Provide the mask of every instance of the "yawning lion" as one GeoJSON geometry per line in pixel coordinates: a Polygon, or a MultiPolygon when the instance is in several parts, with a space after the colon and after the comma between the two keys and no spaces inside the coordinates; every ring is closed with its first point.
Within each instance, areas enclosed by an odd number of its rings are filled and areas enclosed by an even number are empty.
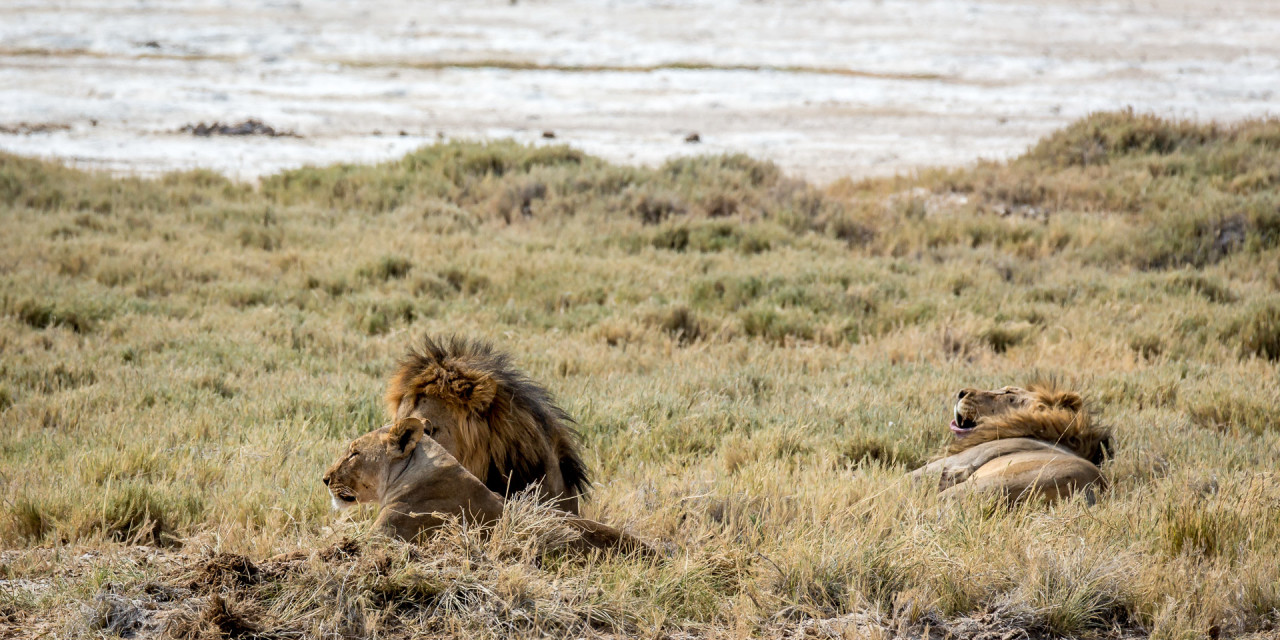
{"type": "Polygon", "coordinates": [[[958,393],[950,428],[954,437],[944,456],[911,473],[915,477],[939,477],[939,488],[947,497],[976,492],[989,492],[1003,495],[1015,503],[1037,497],[1052,502],[1083,490],[1091,502],[1107,484],[1098,466],[1110,452],[1110,433],[1094,425],[1080,395],[1042,384],[1026,388],[1012,387],[989,391],[962,389],[958,393]]]}

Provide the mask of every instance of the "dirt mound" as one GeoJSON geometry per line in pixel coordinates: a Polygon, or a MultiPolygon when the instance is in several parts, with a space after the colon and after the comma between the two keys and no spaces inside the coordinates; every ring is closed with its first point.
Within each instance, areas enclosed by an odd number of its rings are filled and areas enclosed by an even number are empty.
{"type": "Polygon", "coordinates": [[[241,638],[259,635],[262,631],[261,625],[255,620],[250,607],[238,610],[233,608],[226,599],[219,595],[211,597],[201,615],[201,621],[210,626],[214,627],[222,636],[230,638],[241,638]]]}
{"type": "Polygon", "coordinates": [[[235,554],[219,553],[201,564],[196,571],[196,576],[190,581],[188,588],[195,590],[208,590],[230,588],[256,584],[262,579],[262,571],[247,557],[235,554]]]}

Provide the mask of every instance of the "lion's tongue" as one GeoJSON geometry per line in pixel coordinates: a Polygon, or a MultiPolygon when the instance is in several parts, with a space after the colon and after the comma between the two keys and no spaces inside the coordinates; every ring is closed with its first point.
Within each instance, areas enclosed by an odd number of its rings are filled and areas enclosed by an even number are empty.
{"type": "Polygon", "coordinates": [[[958,425],[957,421],[953,419],[949,425],[952,432],[957,435],[964,435],[972,431],[972,428],[967,428],[969,429],[962,428],[958,425]]]}

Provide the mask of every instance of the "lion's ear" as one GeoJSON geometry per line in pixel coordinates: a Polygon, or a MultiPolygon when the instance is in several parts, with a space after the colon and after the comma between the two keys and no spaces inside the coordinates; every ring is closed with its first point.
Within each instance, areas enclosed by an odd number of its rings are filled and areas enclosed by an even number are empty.
{"type": "Polygon", "coordinates": [[[489,408],[497,392],[497,383],[491,375],[477,371],[459,371],[457,376],[450,384],[450,390],[465,408],[474,413],[482,413],[489,408]]]}
{"type": "Polygon", "coordinates": [[[422,420],[414,417],[409,417],[401,420],[392,426],[386,436],[386,440],[391,456],[397,459],[407,457],[415,448],[423,436],[425,424],[422,420]]]}
{"type": "Polygon", "coordinates": [[[1078,412],[1082,410],[1083,406],[1083,399],[1079,394],[1072,392],[1062,392],[1056,400],[1056,405],[1064,409],[1074,412],[1078,412]]]}

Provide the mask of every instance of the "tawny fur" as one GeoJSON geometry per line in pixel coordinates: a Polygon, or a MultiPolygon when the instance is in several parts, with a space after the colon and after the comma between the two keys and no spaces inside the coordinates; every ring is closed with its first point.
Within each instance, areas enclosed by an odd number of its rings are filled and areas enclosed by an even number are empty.
{"type": "Polygon", "coordinates": [[[1027,390],[1035,394],[1035,402],[1030,406],[999,415],[980,418],[975,430],[962,438],[955,439],[948,447],[946,455],[954,455],[988,442],[1010,438],[1030,438],[1051,443],[1071,451],[1096,465],[1101,464],[1110,453],[1111,435],[1108,429],[1093,424],[1091,417],[1080,396],[1074,392],[1062,391],[1047,383],[1028,385],[1027,390]]]}
{"type": "MultiPolygon", "coordinates": [[[[374,529],[386,535],[412,541],[443,524],[445,517],[453,516],[488,527],[503,516],[504,500],[467,471],[451,454],[424,433],[425,423],[418,418],[407,418],[356,438],[323,475],[323,482],[328,488],[335,508],[343,508],[360,503],[377,503],[381,510],[374,524],[374,529]]],[[[612,549],[651,555],[655,550],[624,531],[565,512],[556,511],[552,513],[575,535],[563,545],[575,550],[612,549]]]]}
{"type": "Polygon", "coordinates": [[[910,473],[910,477],[934,479],[942,496],[948,500],[972,494],[997,494],[1016,504],[1035,499],[1050,503],[1079,494],[1091,504],[1109,484],[1098,466],[1110,453],[1110,437],[1107,430],[1094,425],[1080,395],[1059,389],[1053,384],[1039,383],[1026,388],[1008,387],[997,390],[963,389],[958,393],[952,430],[958,432],[945,455],[910,473]]]}
{"type": "Polygon", "coordinates": [[[452,438],[457,447],[454,453],[464,467],[492,490],[508,496],[537,482],[548,486],[548,474],[556,473],[567,494],[563,507],[576,512],[577,497],[584,495],[590,485],[571,417],[553,401],[548,391],[511,365],[510,358],[484,342],[455,337],[440,339],[427,336],[401,360],[389,383],[385,398],[389,417],[395,421],[403,399],[425,396],[439,400],[453,410],[452,438]]]}

